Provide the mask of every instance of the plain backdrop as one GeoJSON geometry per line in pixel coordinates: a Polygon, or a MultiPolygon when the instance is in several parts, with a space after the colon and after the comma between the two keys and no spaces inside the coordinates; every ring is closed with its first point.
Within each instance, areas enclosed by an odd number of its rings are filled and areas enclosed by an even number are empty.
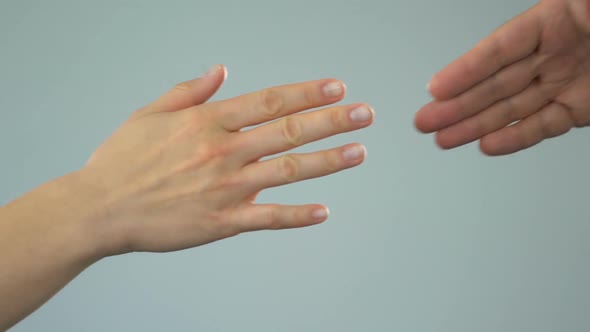
{"type": "Polygon", "coordinates": [[[230,78],[213,100],[223,99],[275,85],[328,77],[345,80],[350,91],[344,103],[369,102],[376,110],[375,124],[366,130],[336,137],[301,148],[310,151],[357,141],[366,144],[369,156],[363,166],[328,177],[263,192],[260,202],[325,203],[332,209],[331,219],[321,226],[297,230],[252,233],[190,250],[166,254],[132,254],[105,259],[88,269],[39,310],[12,329],[18,331],[366,331],[457,332],[588,331],[590,327],[590,179],[590,130],[580,129],[519,154],[497,158],[482,156],[476,143],[451,151],[438,150],[431,136],[419,134],[413,127],[414,112],[430,99],[424,87],[432,75],[507,20],[536,3],[531,0],[347,0],[83,1],[1,0],[0,9],[0,205],[8,202],[40,184],[81,167],[95,148],[133,112],[177,83],[197,76],[217,62],[228,66],[230,78]]]}

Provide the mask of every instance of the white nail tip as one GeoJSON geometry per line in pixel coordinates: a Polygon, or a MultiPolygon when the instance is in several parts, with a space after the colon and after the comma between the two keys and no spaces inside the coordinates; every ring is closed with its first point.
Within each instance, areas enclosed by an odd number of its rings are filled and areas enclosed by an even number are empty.
{"type": "Polygon", "coordinates": [[[222,67],[221,65],[216,65],[207,70],[207,71],[204,76],[207,77],[207,76],[211,76],[217,73],[222,67]]]}
{"type": "Polygon", "coordinates": [[[323,91],[324,95],[328,97],[337,97],[343,94],[344,90],[343,84],[340,82],[332,82],[323,87],[323,91]]]}
{"type": "Polygon", "coordinates": [[[360,106],[360,107],[353,109],[350,113],[350,117],[352,121],[357,122],[365,122],[371,119],[371,111],[365,106],[360,106]]]}
{"type": "Polygon", "coordinates": [[[360,145],[356,145],[346,149],[343,153],[343,156],[345,160],[352,161],[357,160],[363,157],[366,153],[366,149],[364,146],[360,145]]]}
{"type": "Polygon", "coordinates": [[[321,209],[317,209],[312,212],[312,217],[315,219],[321,220],[327,218],[329,215],[329,211],[327,208],[323,208],[321,209]]]}

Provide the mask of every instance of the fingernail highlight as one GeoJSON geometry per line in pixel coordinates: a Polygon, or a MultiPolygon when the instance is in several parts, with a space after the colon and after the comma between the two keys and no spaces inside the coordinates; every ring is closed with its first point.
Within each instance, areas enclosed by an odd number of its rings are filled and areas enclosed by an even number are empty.
{"type": "Polygon", "coordinates": [[[312,217],[317,220],[320,221],[326,219],[329,215],[329,210],[326,208],[319,208],[321,209],[317,209],[312,212],[312,217]]]}
{"type": "Polygon", "coordinates": [[[350,111],[350,119],[354,122],[365,122],[370,120],[372,116],[372,112],[371,111],[368,107],[363,105],[356,108],[350,111]]]}
{"type": "Polygon", "coordinates": [[[205,77],[210,76],[218,72],[222,67],[223,66],[218,64],[212,67],[208,70],[207,71],[204,75],[205,77]]]}
{"type": "Polygon", "coordinates": [[[323,92],[326,97],[332,97],[330,98],[341,96],[344,92],[344,87],[342,82],[333,82],[326,84],[323,88],[323,92]]]}
{"type": "Polygon", "coordinates": [[[355,145],[349,147],[344,150],[342,154],[345,160],[350,161],[354,161],[362,158],[366,153],[366,149],[364,146],[360,145],[355,145]]]}

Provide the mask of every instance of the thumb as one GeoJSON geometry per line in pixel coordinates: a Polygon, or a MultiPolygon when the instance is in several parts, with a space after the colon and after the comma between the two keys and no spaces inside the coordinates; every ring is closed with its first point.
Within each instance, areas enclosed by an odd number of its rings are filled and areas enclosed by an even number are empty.
{"type": "Polygon", "coordinates": [[[227,77],[227,71],[224,65],[216,65],[210,69],[201,77],[180,83],[163,95],[149,105],[140,110],[141,113],[166,112],[172,112],[181,110],[204,103],[212,97],[218,90],[227,77]]]}

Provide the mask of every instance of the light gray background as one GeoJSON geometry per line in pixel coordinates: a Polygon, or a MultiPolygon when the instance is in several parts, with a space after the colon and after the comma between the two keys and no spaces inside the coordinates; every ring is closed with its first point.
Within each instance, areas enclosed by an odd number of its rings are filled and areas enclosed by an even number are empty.
{"type": "Polygon", "coordinates": [[[377,113],[375,125],[366,131],[340,136],[306,147],[313,150],[356,141],[366,143],[370,154],[364,166],[337,175],[265,192],[261,200],[288,203],[325,202],[332,210],[331,220],[317,227],[298,230],[249,234],[187,251],[168,254],[134,254],[106,259],[86,271],[43,307],[12,330],[17,331],[473,331],[589,331],[590,323],[589,131],[579,130],[519,154],[501,158],[485,158],[474,145],[443,153],[434,146],[432,137],[418,134],[412,126],[414,112],[429,99],[424,87],[431,75],[511,17],[536,3],[532,0],[432,0],[410,1],[383,0],[117,1],[4,1],[0,1],[0,203],[5,203],[45,181],[81,167],[92,151],[135,109],[153,99],[179,81],[190,79],[218,62],[228,65],[230,78],[215,99],[221,99],[274,85],[326,77],[340,78],[349,85],[347,103],[365,101],[373,105],[377,113]]]}

